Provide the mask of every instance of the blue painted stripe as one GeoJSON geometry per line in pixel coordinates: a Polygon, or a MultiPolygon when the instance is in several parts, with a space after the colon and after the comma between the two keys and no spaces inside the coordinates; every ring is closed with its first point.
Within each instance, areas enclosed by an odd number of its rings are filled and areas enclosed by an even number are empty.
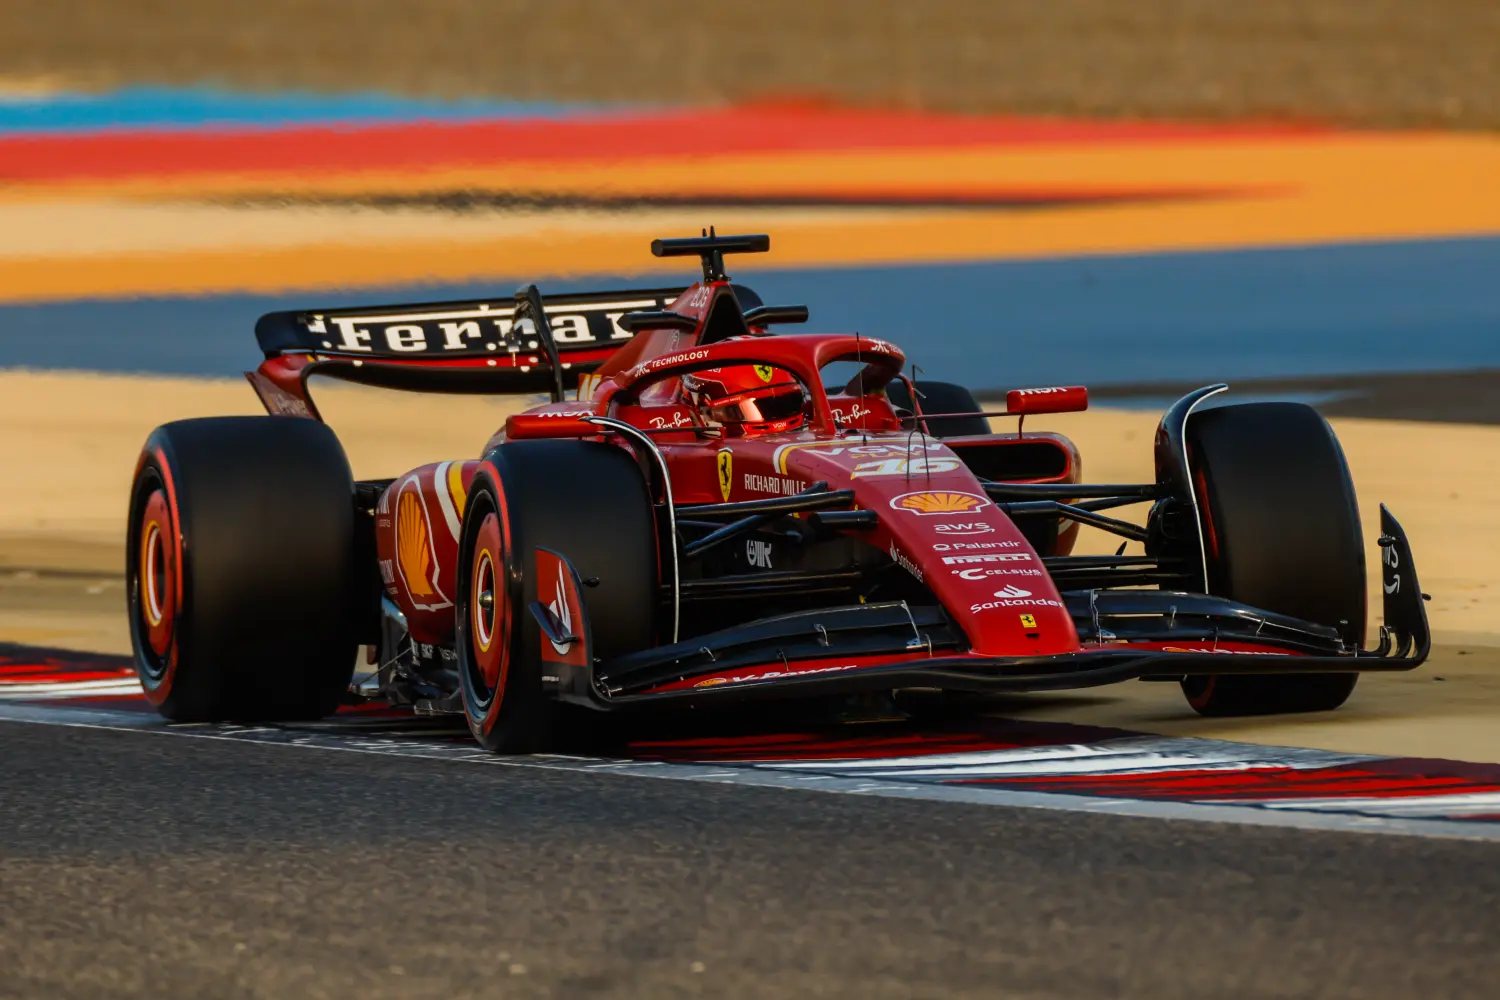
{"type": "Polygon", "coordinates": [[[554,118],[601,110],[605,107],[544,102],[520,102],[471,99],[446,101],[403,98],[376,93],[338,95],[299,93],[254,94],[191,88],[133,87],[100,94],[73,93],[0,95],[0,134],[87,132],[106,130],[185,130],[210,127],[269,127],[348,123],[394,123],[418,121],[467,121],[504,118],[554,118]]]}
{"type": "MultiPolygon", "coordinates": [[[[1072,383],[1103,385],[1159,380],[1203,380],[1374,372],[1500,368],[1500,237],[1125,257],[751,272],[739,275],[770,303],[807,303],[813,312],[809,330],[855,330],[901,344],[928,377],[986,388],[1072,383]]],[[[231,376],[259,361],[251,329],[258,314],[273,310],[505,295],[529,276],[516,275],[482,284],[392,288],[349,293],[161,298],[0,307],[0,366],[231,376]]],[[[631,287],[642,278],[600,276],[542,283],[545,291],[631,287]]]]}

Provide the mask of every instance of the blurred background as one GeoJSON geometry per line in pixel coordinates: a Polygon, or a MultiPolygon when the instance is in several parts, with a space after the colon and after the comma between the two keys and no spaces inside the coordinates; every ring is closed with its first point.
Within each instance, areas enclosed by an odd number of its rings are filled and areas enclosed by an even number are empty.
{"type": "MultiPolygon", "coordinates": [[[[988,389],[1084,382],[1110,410],[1075,426],[1094,478],[1148,474],[1151,413],[1184,387],[1227,379],[1240,397],[1308,399],[1337,420],[1366,498],[1406,502],[1408,529],[1442,591],[1433,609],[1450,635],[1490,635],[1484,573],[1470,566],[1474,546],[1494,543],[1500,435],[1500,6],[1485,0],[1047,0],[765,0],[704,5],[664,0],[362,0],[0,0],[0,464],[12,477],[0,513],[0,639],[119,643],[78,633],[74,611],[29,594],[60,571],[84,574],[66,593],[117,617],[119,521],[138,443],[153,424],[176,417],[257,409],[238,373],[255,365],[254,318],[272,309],[504,294],[528,280],[547,290],[616,287],[681,273],[648,256],[649,239],[705,228],[771,233],[771,254],[733,262],[736,276],[770,300],[808,303],[814,329],[853,330],[897,340],[926,375],[988,389]]],[[[360,473],[376,475],[481,445],[503,404],[485,400],[431,401],[344,391],[331,408],[360,473]]]]}

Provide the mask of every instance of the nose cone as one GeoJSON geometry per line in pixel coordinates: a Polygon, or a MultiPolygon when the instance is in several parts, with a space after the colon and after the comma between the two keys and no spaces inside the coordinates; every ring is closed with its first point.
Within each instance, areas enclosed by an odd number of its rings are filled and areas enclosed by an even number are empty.
{"type": "Polygon", "coordinates": [[[994,505],[981,490],[954,488],[899,492],[886,499],[883,523],[892,560],[912,571],[929,588],[967,636],[975,653],[998,656],[1048,655],[1078,650],[1077,631],[1042,561],[1015,523],[994,505]]]}
{"type": "Polygon", "coordinates": [[[1078,635],[1041,559],[1012,520],[993,504],[981,483],[957,455],[939,440],[915,435],[871,436],[783,447],[776,456],[779,469],[795,470],[803,479],[854,488],[858,506],[879,513],[879,527],[867,539],[886,551],[892,560],[927,586],[968,638],[975,652],[998,656],[1047,655],[1078,650],[1078,635]]]}

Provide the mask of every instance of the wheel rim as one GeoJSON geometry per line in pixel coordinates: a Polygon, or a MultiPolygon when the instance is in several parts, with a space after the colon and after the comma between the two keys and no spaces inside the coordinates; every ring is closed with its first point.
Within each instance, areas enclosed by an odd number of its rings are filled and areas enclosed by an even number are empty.
{"type": "MultiPolygon", "coordinates": [[[[147,645],[156,658],[164,659],[171,648],[178,611],[178,599],[175,533],[166,496],[161,489],[154,489],[146,499],[141,516],[136,572],[138,614],[147,645]]],[[[165,662],[147,663],[157,675],[165,671],[165,662]]]]}
{"type": "MultiPolygon", "coordinates": [[[[491,553],[482,551],[475,568],[474,593],[474,631],[477,650],[487,652],[491,649],[495,622],[494,591],[494,568],[491,553]]],[[[486,681],[492,685],[497,678],[486,674],[486,681]]]]}
{"type": "Polygon", "coordinates": [[[484,703],[498,702],[503,697],[509,656],[509,603],[504,592],[502,568],[504,564],[499,519],[493,511],[484,516],[476,533],[471,566],[468,600],[468,628],[474,668],[484,696],[484,703]]]}
{"type": "Polygon", "coordinates": [[[1181,686],[1189,705],[1196,710],[1203,710],[1212,700],[1218,679],[1218,675],[1192,675],[1184,679],[1181,686]]]}

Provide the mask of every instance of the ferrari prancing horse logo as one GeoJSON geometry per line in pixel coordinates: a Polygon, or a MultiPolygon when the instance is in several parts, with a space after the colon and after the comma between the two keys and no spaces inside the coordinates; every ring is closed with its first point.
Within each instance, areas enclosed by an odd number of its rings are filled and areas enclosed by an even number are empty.
{"type": "Polygon", "coordinates": [[[1020,617],[1021,625],[1025,628],[1036,628],[1036,620],[1034,616],[1029,614],[1022,614],[1020,617]]]}
{"type": "Polygon", "coordinates": [[[723,501],[728,502],[733,481],[732,464],[732,452],[728,450],[722,450],[717,453],[717,467],[718,481],[723,501]]]}
{"type": "Polygon", "coordinates": [[[753,365],[753,370],[763,383],[770,383],[775,375],[775,367],[768,365],[753,365]]]}

